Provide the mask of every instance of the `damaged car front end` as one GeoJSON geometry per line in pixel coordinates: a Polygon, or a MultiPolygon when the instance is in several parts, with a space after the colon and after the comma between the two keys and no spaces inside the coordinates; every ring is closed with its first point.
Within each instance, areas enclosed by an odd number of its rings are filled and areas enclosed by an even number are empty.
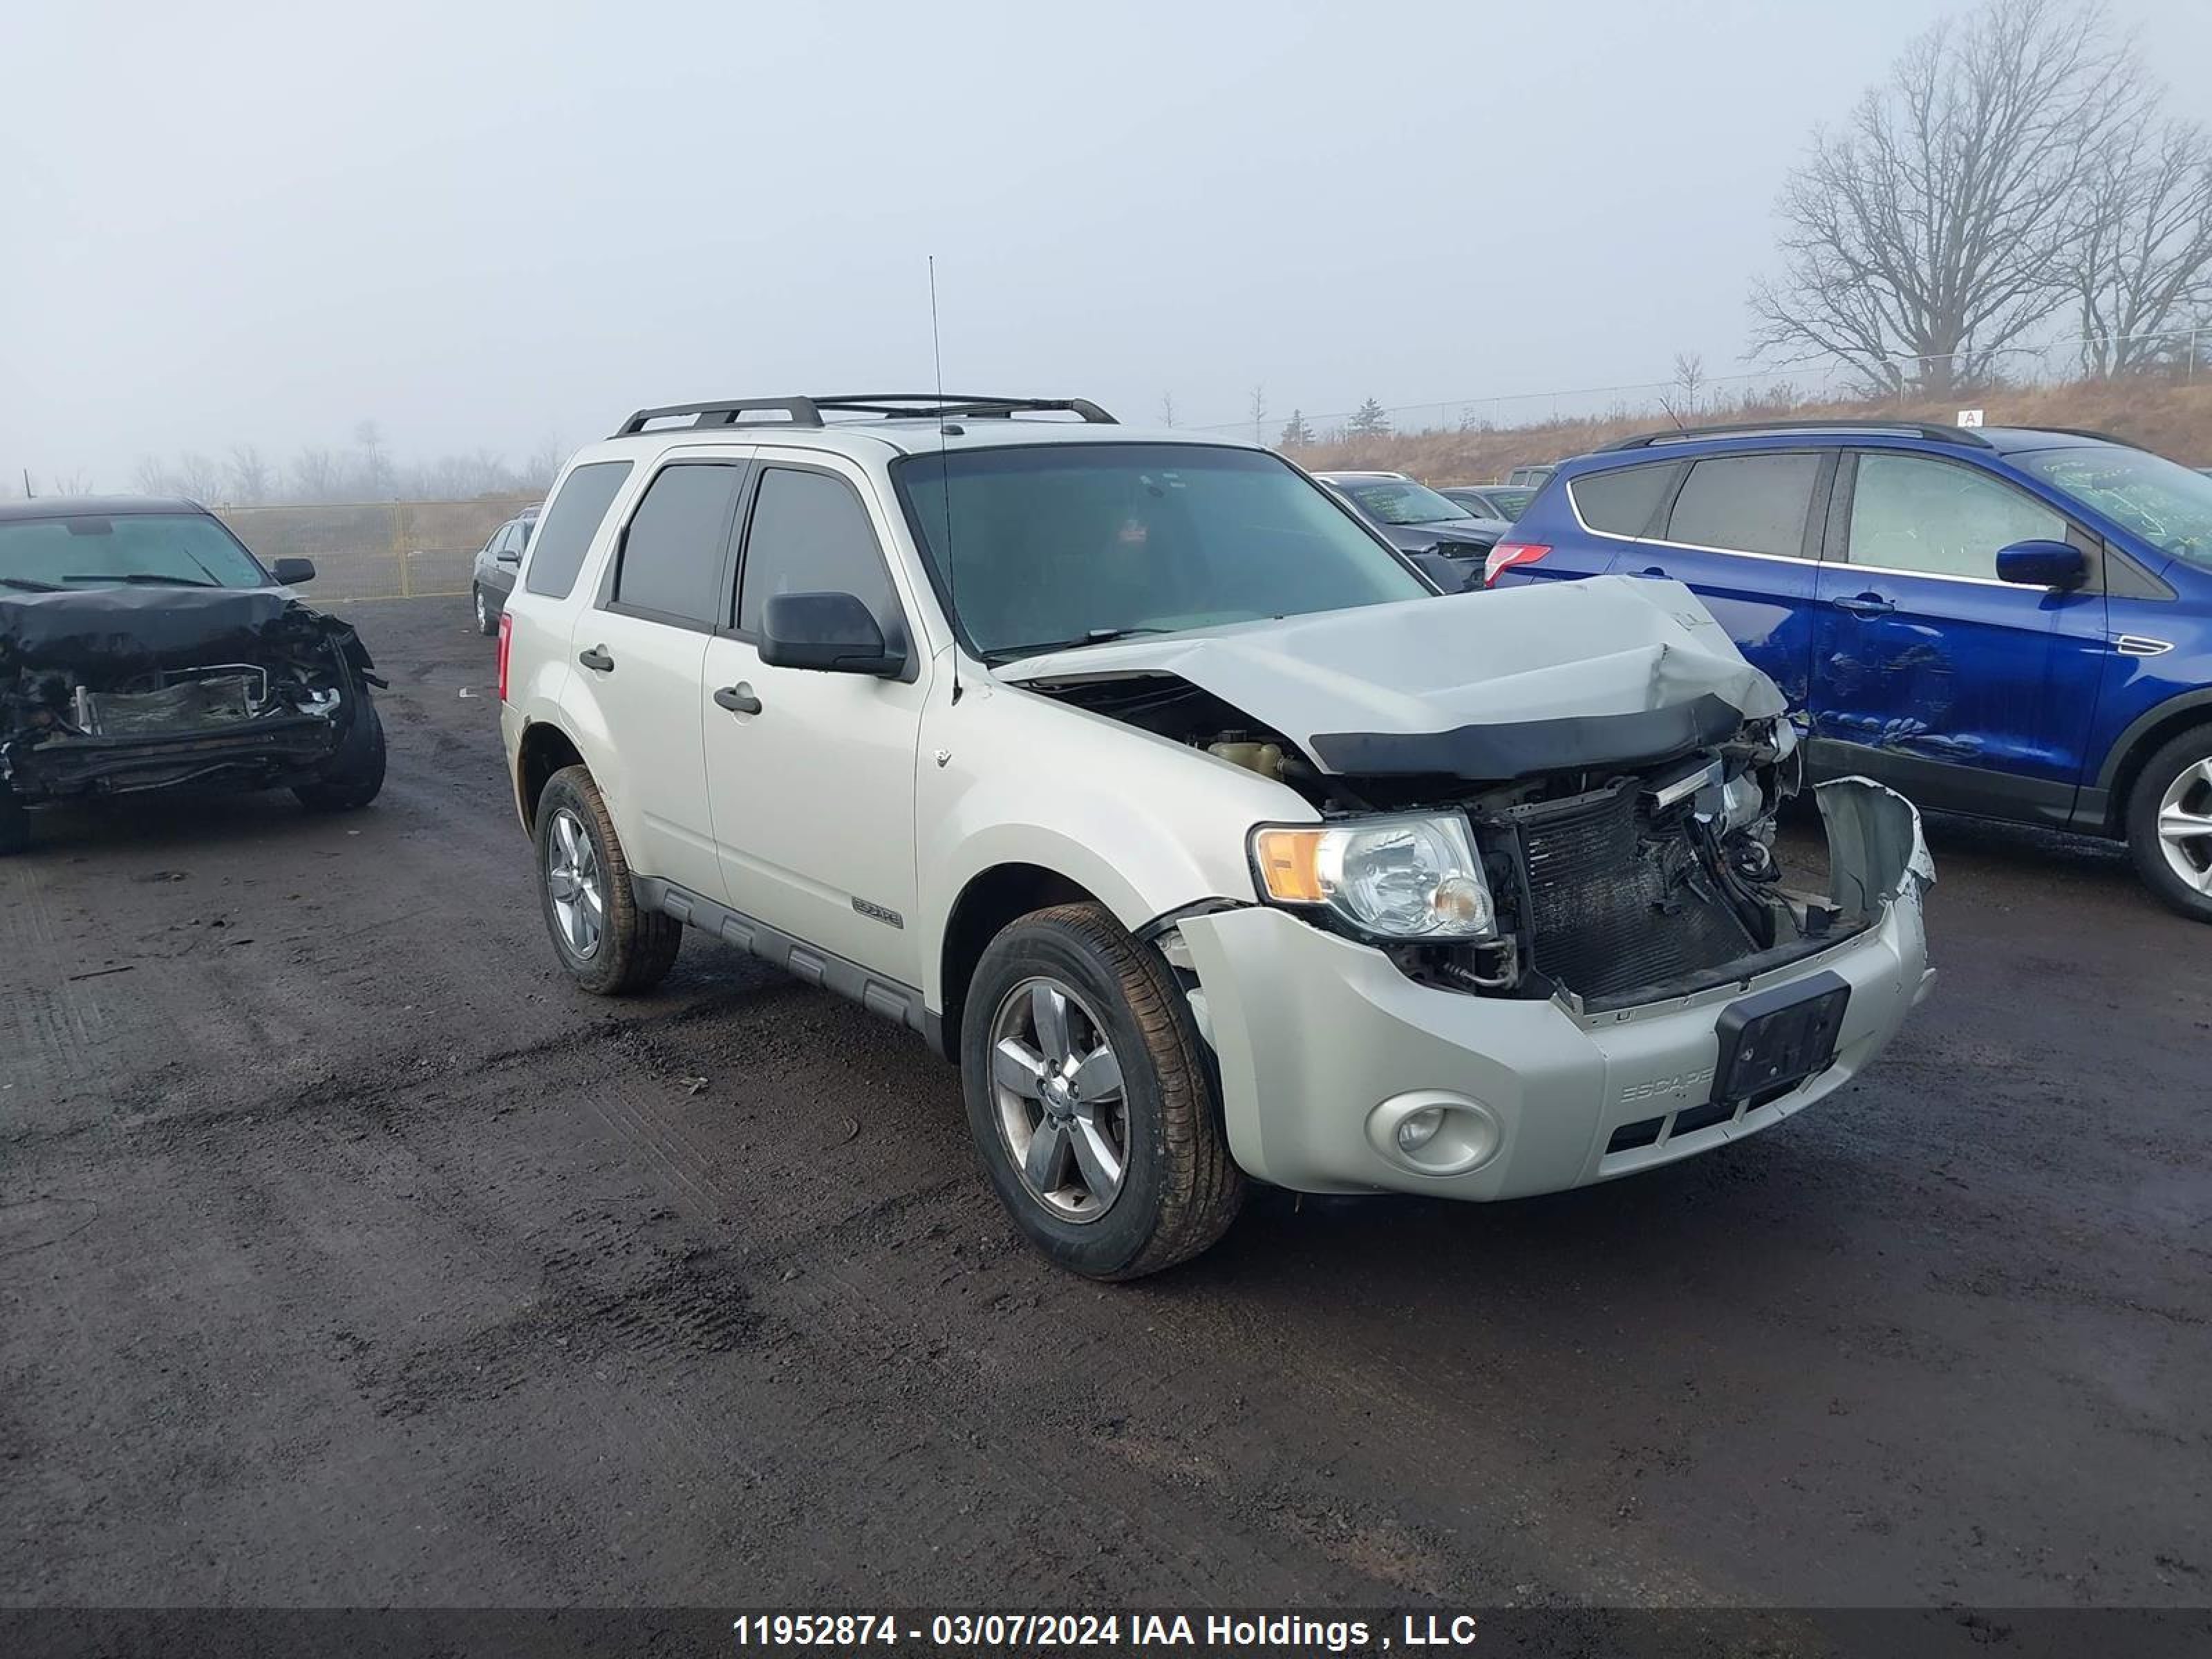
{"type": "Polygon", "coordinates": [[[1840,1087],[1889,1041],[1929,982],[1920,906],[1934,872],[1911,804],[1863,779],[1820,787],[1826,855],[1776,823],[1802,780],[1796,735],[1779,694],[1677,584],[1623,578],[1349,611],[1180,638],[1109,645],[1017,665],[1028,689],[1194,746],[1284,785],[1303,809],[1249,830],[1253,900],[1197,904],[1146,931],[1176,970],[1218,1064],[1231,1148],[1247,1172],[1304,1191],[1403,1190],[1483,1200],[1557,1190],[1668,1162],[1771,1126],[1840,1087]]]}
{"type": "MultiPolygon", "coordinates": [[[[349,624],[304,605],[255,565],[214,568],[208,576],[171,576],[160,568],[100,568],[95,538],[112,532],[70,530],[67,520],[39,521],[86,543],[48,563],[93,565],[88,572],[23,574],[22,562],[0,562],[0,842],[21,843],[25,808],[58,801],[131,795],[190,784],[240,788],[291,787],[308,805],[358,805],[374,794],[383,775],[383,740],[369,688],[381,685],[367,650],[349,624]]],[[[138,552],[160,543],[149,514],[128,526],[138,552]]],[[[132,515],[105,514],[77,517],[109,527],[132,515]]]]}

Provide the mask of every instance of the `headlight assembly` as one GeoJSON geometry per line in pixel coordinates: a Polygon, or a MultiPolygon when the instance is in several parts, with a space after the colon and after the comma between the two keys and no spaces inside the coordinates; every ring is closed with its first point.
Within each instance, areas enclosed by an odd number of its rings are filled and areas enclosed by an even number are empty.
{"type": "Polygon", "coordinates": [[[1250,854],[1261,896],[1273,904],[1327,910],[1364,936],[1398,942],[1465,942],[1494,937],[1496,915],[1487,883],[1467,823],[1461,816],[1423,814],[1355,818],[1324,825],[1259,827],[1251,833],[1250,854]]]}

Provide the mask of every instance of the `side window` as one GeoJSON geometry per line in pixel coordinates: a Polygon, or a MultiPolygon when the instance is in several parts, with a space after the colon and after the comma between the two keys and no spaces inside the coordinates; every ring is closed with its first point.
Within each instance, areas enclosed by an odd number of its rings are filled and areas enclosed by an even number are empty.
{"type": "Polygon", "coordinates": [[[511,522],[498,532],[492,551],[495,557],[520,551],[521,544],[518,525],[511,522]]]}
{"type": "Polygon", "coordinates": [[[1591,529],[1631,537],[1643,534],[1663,497],[1675,469],[1672,462],[1627,467],[1575,478],[1567,483],[1577,513],[1591,529]]]}
{"type": "Polygon", "coordinates": [[[2066,525],[2061,515],[2007,483],[1966,466],[1909,454],[1863,453],[1857,458],[1845,556],[1850,563],[1922,574],[1995,578],[1995,552],[2013,542],[2027,539],[2065,539],[2066,525]]]}
{"type": "Polygon", "coordinates": [[[1762,453],[1718,457],[1694,462],[1674,505],[1666,538],[1674,542],[1731,550],[1793,556],[1802,556],[1804,531],[1822,458],[1811,453],[1762,453]]]}
{"type": "Polygon", "coordinates": [[[629,461],[611,461],[583,465],[572,470],[544,514],[524,584],[529,592],[555,598],[568,596],[606,513],[633,467],[629,461]]]}
{"type": "Polygon", "coordinates": [[[874,528],[859,497],[844,480],[822,473],[769,466],[762,472],[745,544],[738,618],[739,630],[757,635],[766,602],[777,594],[797,592],[847,592],[860,597],[886,628],[900,611],[874,528]]]}
{"type": "Polygon", "coordinates": [[[744,472],[738,465],[678,462],[665,467],[652,479],[629,520],[611,596],[613,605],[712,627],[722,616],[721,592],[731,518],[744,472]]]}

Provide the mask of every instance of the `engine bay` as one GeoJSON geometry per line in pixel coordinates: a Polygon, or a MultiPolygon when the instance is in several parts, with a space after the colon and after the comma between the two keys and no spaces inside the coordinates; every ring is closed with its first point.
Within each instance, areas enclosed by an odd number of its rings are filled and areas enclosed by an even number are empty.
{"type": "Polygon", "coordinates": [[[1614,765],[1589,764],[1496,780],[1406,772],[1346,775],[1322,768],[1292,740],[1180,676],[1151,673],[1035,684],[1031,690],[1194,748],[1291,787],[1328,818],[1417,810],[1461,811],[1474,831],[1499,919],[1496,937],[1472,943],[1393,945],[1382,947],[1412,979],[1470,994],[1565,1000],[1592,1012],[1643,1002],[1758,974],[1850,937],[1875,918],[1791,882],[1776,850],[1777,813],[1802,784],[1796,732],[1785,715],[1737,721],[1729,738],[1614,765]]]}

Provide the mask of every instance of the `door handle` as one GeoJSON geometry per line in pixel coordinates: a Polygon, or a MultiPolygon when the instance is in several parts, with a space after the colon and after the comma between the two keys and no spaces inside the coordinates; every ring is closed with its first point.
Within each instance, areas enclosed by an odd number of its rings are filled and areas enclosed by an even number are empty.
{"type": "Polygon", "coordinates": [[[603,645],[587,649],[579,653],[578,660],[584,666],[598,672],[611,672],[615,665],[613,659],[603,645]]]}
{"type": "Polygon", "coordinates": [[[1893,602],[1875,593],[1865,592],[1856,596],[1835,599],[1831,602],[1836,609],[1855,616],[1868,617],[1888,614],[1895,609],[1893,602]]]}
{"type": "Polygon", "coordinates": [[[748,684],[741,682],[734,686],[718,689],[713,693],[714,700],[721,707],[733,713],[756,715],[762,711],[763,705],[748,684]]]}

